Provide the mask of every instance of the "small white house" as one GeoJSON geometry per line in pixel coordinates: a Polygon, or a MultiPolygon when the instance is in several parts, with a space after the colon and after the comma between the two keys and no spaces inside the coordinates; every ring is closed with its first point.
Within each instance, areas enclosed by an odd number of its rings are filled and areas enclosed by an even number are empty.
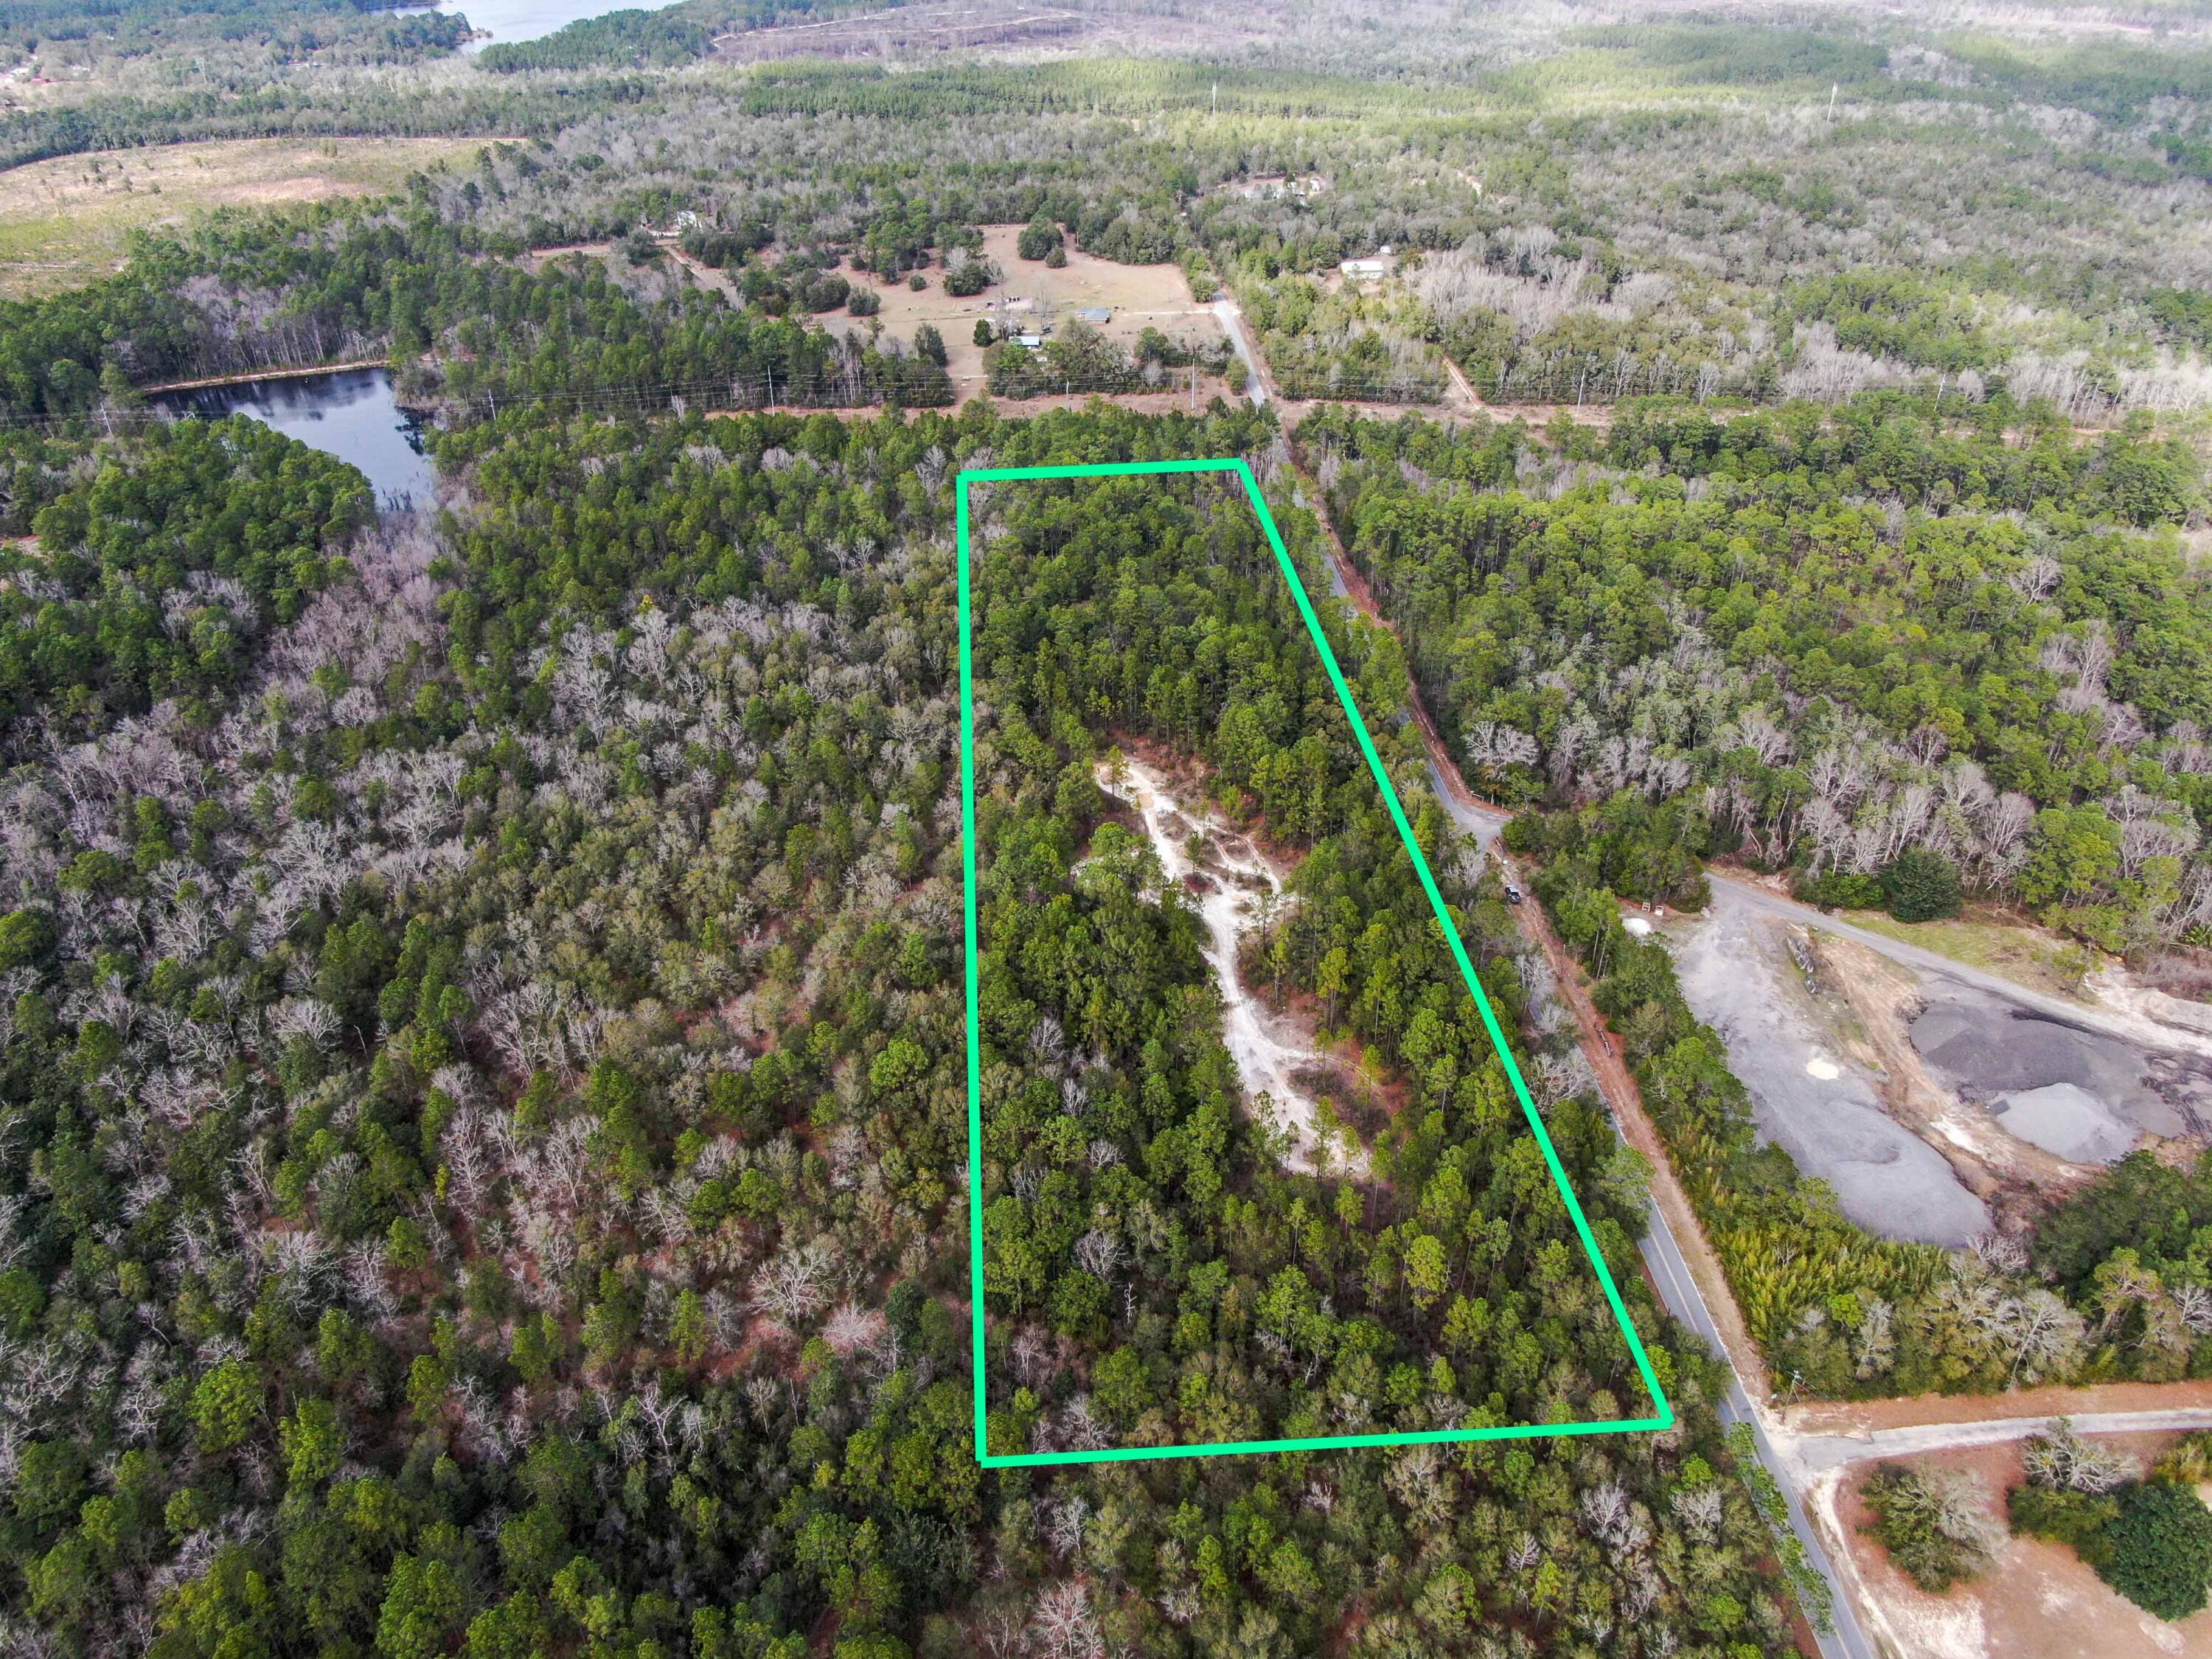
{"type": "Polygon", "coordinates": [[[1340,271],[1346,280],[1354,282],[1381,280],[1392,273],[1395,263],[1391,245],[1385,244],[1376,255],[1345,260],[1340,263],[1340,271]]]}
{"type": "Polygon", "coordinates": [[[1013,336],[1014,343],[1018,346],[1033,350],[1041,349],[1044,343],[1043,336],[1035,333],[1020,333],[1013,336]]]}

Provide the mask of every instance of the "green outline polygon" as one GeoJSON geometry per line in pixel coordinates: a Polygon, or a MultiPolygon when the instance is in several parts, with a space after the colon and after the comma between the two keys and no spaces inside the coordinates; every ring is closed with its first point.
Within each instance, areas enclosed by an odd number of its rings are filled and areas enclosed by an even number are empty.
{"type": "Polygon", "coordinates": [[[970,1256],[975,1451],[981,1466],[996,1468],[1666,1431],[1675,1419],[1249,464],[1242,458],[992,468],[962,471],[956,478],[970,1256]],[[1657,1405],[1654,1416],[1593,1423],[1534,1425],[993,1455],[988,1449],[981,1182],[983,1162],[970,572],[969,485],[984,482],[1233,471],[1239,477],[1625,1340],[1646,1390],[1657,1405]]]}

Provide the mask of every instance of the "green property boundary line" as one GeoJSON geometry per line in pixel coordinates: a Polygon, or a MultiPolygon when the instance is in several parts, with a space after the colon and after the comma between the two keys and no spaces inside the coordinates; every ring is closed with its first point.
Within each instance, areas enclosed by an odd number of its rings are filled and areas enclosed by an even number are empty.
{"type": "Polygon", "coordinates": [[[1249,465],[1241,458],[965,470],[956,475],[969,1178],[975,1443],[979,1464],[991,1468],[1665,1431],[1676,1422],[1667,1400],[1249,465]],[[1631,1352],[1645,1389],[1657,1406],[1653,1416],[1592,1423],[1547,1424],[995,1455],[988,1450],[982,1197],[982,1139],[969,487],[973,483],[1233,472],[1241,481],[1631,1352]]]}

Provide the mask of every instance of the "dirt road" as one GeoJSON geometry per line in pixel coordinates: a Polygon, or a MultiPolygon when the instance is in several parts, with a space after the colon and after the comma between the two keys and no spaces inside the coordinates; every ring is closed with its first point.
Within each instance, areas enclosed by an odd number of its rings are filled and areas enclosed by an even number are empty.
{"type": "Polygon", "coordinates": [[[1865,1437],[1923,1426],[1968,1426],[2013,1420],[2038,1421],[2062,1414],[2081,1419],[2150,1414],[2179,1410],[2212,1416],[2212,1382],[2194,1381],[2167,1383],[2124,1382],[2079,1387],[2054,1386],[2019,1389],[2002,1395],[1927,1395],[1863,1401],[1815,1401],[1780,1407],[1775,1414],[1785,1432],[1796,1437],[1865,1437]]]}
{"type": "Polygon", "coordinates": [[[389,368],[389,356],[346,361],[283,368],[261,369],[251,372],[151,384],[137,388],[143,396],[247,384],[268,380],[299,379],[356,370],[389,368]]]}
{"type": "MultiPolygon", "coordinates": [[[[1854,1436],[1810,1437],[1787,1443],[1787,1455],[1807,1478],[1864,1460],[1911,1455],[1956,1447],[1982,1445],[2024,1439],[2053,1425],[2056,1416],[1998,1417],[1972,1422],[1911,1425],[1854,1436]]],[[[2099,1434],[2148,1431],[2184,1431],[2212,1428],[2212,1408],[2175,1408],[2150,1411],[2067,1414],[2077,1432],[2099,1434]]]]}
{"type": "MultiPolygon", "coordinates": [[[[1753,1397],[1762,1405],[1771,1394],[1771,1381],[1688,1198],[1673,1170],[1663,1140],[1644,1108],[1638,1089],[1611,1033],[1591,1002],[1585,978],[1538,904],[1530,902],[1515,908],[1523,937],[1541,951],[1582,1034],[1582,1045],[1623,1137],[1650,1165],[1652,1202],[1679,1249],[1684,1267],[1711,1314],[1714,1334],[1753,1397]]],[[[1495,838],[1510,813],[1479,796],[1467,785],[1417,690],[1408,686],[1408,707],[1428,749],[1431,771],[1445,805],[1463,830],[1475,835],[1524,890],[1527,880],[1495,838]]],[[[1338,583],[1353,605],[1376,624],[1397,631],[1382,613],[1363,573],[1349,559],[1326,512],[1317,512],[1338,583]]],[[[1317,483],[1292,460],[1304,492],[1317,504],[1324,498],[1317,483]]]]}
{"type": "Polygon", "coordinates": [[[1254,349],[1244,329],[1242,311],[1234,300],[1225,297],[1216,298],[1212,307],[1225,334],[1247,370],[1247,391],[1255,408],[1264,408],[1269,403],[1273,389],[1264,358],[1254,349]]]}

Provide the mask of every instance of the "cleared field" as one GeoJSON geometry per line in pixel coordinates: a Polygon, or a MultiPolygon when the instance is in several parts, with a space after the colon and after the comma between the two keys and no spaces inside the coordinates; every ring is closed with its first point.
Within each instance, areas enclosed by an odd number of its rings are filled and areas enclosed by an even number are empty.
{"type": "Polygon", "coordinates": [[[897,7],[854,16],[762,29],[740,30],[716,37],[714,45],[722,55],[744,63],[792,57],[907,58],[952,51],[1071,44],[1086,31],[1088,19],[1048,4],[922,7],[897,7]]]}
{"type": "Polygon", "coordinates": [[[853,15],[772,27],[741,29],[715,37],[717,54],[732,61],[751,63],[804,57],[922,65],[953,52],[1006,61],[1041,61],[1082,52],[1102,58],[1156,52],[1164,46],[1222,49],[1266,36],[1279,25],[1279,7],[1249,4],[1237,9],[1223,21],[1072,10],[1050,3],[1021,4],[1011,0],[986,0],[986,3],[888,7],[853,15]]]}
{"type": "MultiPolygon", "coordinates": [[[[1078,309],[1104,307],[1113,315],[1099,331],[1131,349],[1146,326],[1191,343],[1212,348],[1223,340],[1219,322],[1209,307],[1194,299],[1182,270],[1175,264],[1126,265],[1069,249],[1066,267],[1056,270],[1018,257],[1015,249],[1021,226],[984,226],[984,255],[1004,269],[1007,280],[969,298],[957,298],[944,291],[942,269],[930,268],[928,287],[917,293],[902,283],[884,287],[861,273],[848,273],[856,283],[873,285],[882,298],[880,318],[885,331],[905,339],[924,321],[937,326],[948,349],[948,367],[962,401],[985,390],[984,349],[974,343],[975,323],[986,316],[1002,331],[1062,324],[1078,309]]],[[[1201,404],[1222,383],[1202,376],[1198,392],[1201,404]]]]}
{"type": "Polygon", "coordinates": [[[410,173],[444,160],[472,156],[486,142],[480,138],[338,138],[307,141],[280,139],[223,141],[109,151],[58,158],[0,173],[0,296],[18,297],[79,285],[119,268],[131,229],[184,224],[197,215],[222,206],[264,206],[397,191],[410,173]]]}

